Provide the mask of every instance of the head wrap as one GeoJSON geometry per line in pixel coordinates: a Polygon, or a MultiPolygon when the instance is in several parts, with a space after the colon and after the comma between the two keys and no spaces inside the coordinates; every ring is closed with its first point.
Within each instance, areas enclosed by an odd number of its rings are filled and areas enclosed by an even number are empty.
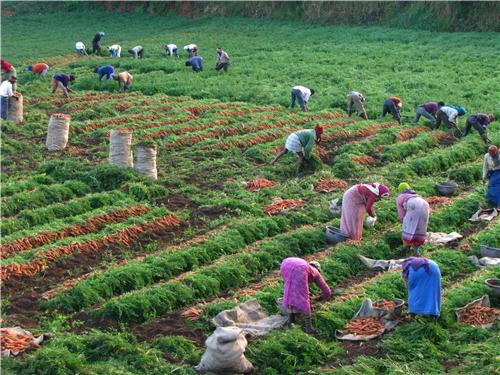
{"type": "Polygon", "coordinates": [[[386,185],[380,184],[379,187],[379,196],[382,198],[388,198],[390,194],[389,190],[386,185]]]}
{"type": "Polygon", "coordinates": [[[489,114],[488,117],[490,122],[494,121],[495,120],[495,116],[493,114],[489,114]]]}
{"type": "Polygon", "coordinates": [[[400,194],[404,192],[406,190],[410,190],[411,188],[411,187],[408,183],[404,182],[403,182],[401,183],[400,183],[397,190],[400,194]]]}
{"type": "Polygon", "coordinates": [[[321,266],[319,262],[315,261],[311,261],[310,263],[309,261],[309,265],[315,268],[319,271],[321,271],[321,266]]]}
{"type": "Polygon", "coordinates": [[[493,157],[497,155],[498,155],[498,147],[495,145],[490,145],[488,149],[488,153],[493,157]]]}
{"type": "Polygon", "coordinates": [[[315,129],[317,135],[321,135],[322,134],[324,129],[323,128],[321,125],[316,125],[314,129],[315,129]]]}

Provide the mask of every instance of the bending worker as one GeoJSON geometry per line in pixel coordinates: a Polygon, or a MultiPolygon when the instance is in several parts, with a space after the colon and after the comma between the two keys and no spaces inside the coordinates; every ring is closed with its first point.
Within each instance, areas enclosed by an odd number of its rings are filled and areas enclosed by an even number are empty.
{"type": "Polygon", "coordinates": [[[167,57],[170,57],[174,55],[175,54],[177,58],[179,58],[179,54],[177,45],[173,44],[167,44],[164,46],[166,53],[167,57]]]}
{"type": "Polygon", "coordinates": [[[308,333],[314,333],[311,317],[311,308],[309,286],[309,282],[315,282],[322,292],[322,300],[325,301],[331,297],[331,291],[327,284],[320,273],[320,264],[314,261],[309,263],[303,259],[291,257],[282,261],[280,268],[280,273],[284,283],[284,287],[283,306],[288,310],[290,323],[295,323],[297,314],[304,314],[304,330],[308,333]]]}
{"type": "Polygon", "coordinates": [[[495,120],[495,118],[492,114],[488,114],[478,113],[479,114],[474,114],[468,117],[463,135],[464,137],[468,135],[472,127],[478,131],[481,137],[485,143],[488,143],[487,131],[487,127],[491,122],[495,120]]]}
{"type": "Polygon", "coordinates": [[[353,107],[355,107],[359,116],[364,119],[368,121],[368,117],[364,106],[365,100],[365,98],[362,93],[355,91],[351,91],[347,96],[347,108],[348,116],[351,117],[353,107]]]}
{"type": "Polygon", "coordinates": [[[113,77],[114,80],[118,81],[120,91],[127,91],[130,87],[132,83],[133,79],[133,77],[129,72],[125,71],[124,71],[113,77]]]}
{"type": "Polygon", "coordinates": [[[121,56],[121,46],[117,44],[114,44],[108,48],[108,50],[110,53],[110,57],[116,57],[120,58],[121,56]]]}
{"type": "Polygon", "coordinates": [[[401,109],[403,105],[402,100],[398,97],[389,97],[384,101],[383,106],[382,117],[385,117],[386,114],[391,113],[394,119],[400,124],[401,124],[401,120],[400,109],[401,109]]]}
{"type": "Polygon", "coordinates": [[[446,105],[441,107],[436,114],[436,122],[432,129],[438,129],[442,122],[449,128],[457,128],[457,120],[459,115],[458,111],[454,108],[446,105]]]}
{"type": "Polygon", "coordinates": [[[16,77],[15,81],[12,85],[13,92],[16,92],[17,88],[17,77],[16,70],[12,64],[11,64],[7,61],[3,59],[0,59],[1,69],[1,81],[9,80],[12,77],[16,77]]]}
{"type": "Polygon", "coordinates": [[[290,107],[292,110],[295,106],[295,101],[297,100],[301,108],[304,112],[308,112],[308,106],[307,106],[310,96],[314,95],[315,91],[314,89],[310,89],[306,87],[302,86],[298,85],[300,86],[294,86],[291,91],[291,102],[290,107]]]}
{"type": "Polygon", "coordinates": [[[487,178],[489,179],[487,193],[488,201],[495,206],[497,210],[500,210],[500,157],[498,147],[493,145],[488,148],[488,152],[484,155],[483,170],[483,183],[485,183],[487,178]]]}
{"type": "Polygon", "coordinates": [[[185,65],[187,66],[191,66],[193,71],[196,72],[204,71],[203,70],[203,60],[201,56],[192,56],[186,61],[185,65]]]}
{"type": "Polygon", "coordinates": [[[397,208],[399,216],[403,223],[402,236],[403,244],[407,247],[408,251],[412,247],[414,256],[418,256],[419,248],[425,243],[427,236],[427,229],[429,217],[429,205],[427,201],[411,189],[409,184],[405,183],[401,183],[398,188],[399,195],[396,201],[397,208]]]}
{"type": "Polygon", "coordinates": [[[192,43],[185,46],[184,45],[184,49],[188,54],[188,59],[194,56],[197,56],[198,54],[198,46],[195,44],[192,43]]]}
{"type": "Polygon", "coordinates": [[[104,32],[99,32],[97,33],[96,33],[92,41],[93,52],[94,54],[97,53],[101,54],[101,42],[100,42],[103,36],[104,38],[105,34],[104,32]]]}
{"type": "Polygon", "coordinates": [[[58,73],[53,76],[53,78],[51,83],[52,89],[52,93],[55,93],[58,88],[60,88],[63,92],[65,97],[68,98],[69,96],[68,92],[74,92],[68,86],[70,82],[75,80],[75,76],[66,74],[64,73],[58,73]]]}
{"type": "Polygon", "coordinates": [[[83,42],[76,42],[75,47],[76,51],[81,55],[89,56],[88,55],[86,51],[86,48],[83,42]]]}
{"type": "Polygon", "coordinates": [[[430,102],[423,104],[417,108],[414,123],[417,124],[422,116],[428,119],[431,123],[434,128],[436,121],[436,114],[441,107],[445,105],[445,103],[441,101],[439,102],[430,102]]]}
{"type": "Polygon", "coordinates": [[[129,53],[132,54],[133,59],[142,59],[144,56],[144,50],[143,46],[138,45],[128,50],[129,53]]]}
{"type": "Polygon", "coordinates": [[[409,257],[402,263],[402,275],[407,284],[408,292],[408,309],[411,314],[426,314],[439,317],[441,305],[441,275],[439,267],[434,261],[423,257],[409,257]]]}
{"type": "Polygon", "coordinates": [[[99,80],[100,82],[105,75],[107,80],[112,80],[114,75],[115,71],[114,67],[110,65],[108,65],[104,66],[95,68],[94,73],[95,71],[98,75],[99,80]]]}
{"type": "Polygon", "coordinates": [[[216,48],[217,58],[215,69],[215,70],[219,72],[222,68],[226,73],[228,70],[228,68],[231,62],[230,61],[229,55],[220,47],[216,48]]]}
{"type": "Polygon", "coordinates": [[[365,214],[366,212],[372,219],[372,223],[376,219],[376,215],[373,209],[373,204],[383,198],[388,198],[390,193],[388,188],[385,185],[377,183],[372,183],[368,184],[358,184],[353,186],[343,194],[342,202],[341,221],[340,228],[341,232],[353,240],[362,240],[363,222],[365,214]]]}
{"type": "Polygon", "coordinates": [[[17,79],[15,76],[11,76],[9,79],[3,81],[0,85],[0,94],[1,118],[5,121],[8,117],[8,113],[9,101],[11,97],[17,99],[17,94],[13,90],[13,85],[16,83],[17,79]]]}
{"type": "Polygon", "coordinates": [[[297,154],[298,160],[297,158],[296,174],[298,174],[305,159],[310,159],[311,154],[314,144],[319,144],[321,141],[321,136],[324,128],[317,124],[314,129],[303,130],[292,133],[287,139],[284,147],[269,164],[273,165],[275,163],[284,155],[289,151],[297,154]]]}
{"type": "Polygon", "coordinates": [[[37,63],[39,64],[29,65],[27,68],[27,70],[33,72],[31,73],[37,74],[41,77],[45,77],[45,76],[49,69],[49,67],[47,64],[43,63],[37,63]]]}

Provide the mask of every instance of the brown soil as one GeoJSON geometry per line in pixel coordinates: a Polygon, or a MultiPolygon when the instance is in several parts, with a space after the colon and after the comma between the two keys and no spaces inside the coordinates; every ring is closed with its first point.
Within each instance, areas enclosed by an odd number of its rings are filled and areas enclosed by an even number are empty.
{"type": "Polygon", "coordinates": [[[156,201],[157,204],[162,205],[169,209],[169,210],[176,211],[188,208],[190,209],[196,207],[196,204],[194,202],[180,194],[174,194],[156,201]]]}
{"type": "Polygon", "coordinates": [[[442,364],[445,369],[445,372],[448,373],[454,368],[458,366],[459,366],[460,362],[461,364],[460,360],[452,360],[446,359],[441,361],[441,366],[442,364]]]}
{"type": "Polygon", "coordinates": [[[358,356],[362,355],[367,356],[379,358],[383,356],[383,350],[378,345],[378,340],[371,340],[366,342],[361,342],[341,341],[341,345],[346,351],[343,362],[345,364],[352,364],[358,356]]]}

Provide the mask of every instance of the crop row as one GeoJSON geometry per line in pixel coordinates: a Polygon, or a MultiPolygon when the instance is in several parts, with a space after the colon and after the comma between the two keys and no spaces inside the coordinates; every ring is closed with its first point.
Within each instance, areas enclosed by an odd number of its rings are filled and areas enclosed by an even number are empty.
{"type": "Polygon", "coordinates": [[[30,261],[22,264],[14,263],[2,265],[2,273],[0,277],[1,280],[6,280],[12,277],[31,276],[41,271],[48,266],[49,263],[64,256],[72,255],[82,253],[101,252],[103,248],[112,245],[116,245],[128,247],[144,235],[160,231],[180,225],[180,221],[176,216],[170,215],[166,215],[137,225],[126,227],[114,233],[102,237],[98,239],[82,242],[73,242],[67,245],[51,248],[36,254],[36,260],[30,261]]]}
{"type": "Polygon", "coordinates": [[[67,237],[73,237],[99,231],[107,225],[112,223],[116,223],[124,220],[129,217],[143,215],[148,211],[147,207],[140,205],[135,205],[88,218],[83,224],[77,224],[55,231],[45,231],[32,236],[25,237],[11,242],[5,242],[0,245],[0,258],[11,256],[37,247],[42,246],[67,237]]]}

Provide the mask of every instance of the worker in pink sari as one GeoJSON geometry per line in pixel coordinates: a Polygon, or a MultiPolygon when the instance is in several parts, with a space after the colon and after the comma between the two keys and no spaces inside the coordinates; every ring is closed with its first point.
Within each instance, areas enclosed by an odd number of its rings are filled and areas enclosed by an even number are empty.
{"type": "Polygon", "coordinates": [[[283,305],[288,311],[290,318],[290,323],[294,323],[297,314],[304,314],[304,330],[308,333],[314,332],[311,319],[311,306],[309,292],[309,283],[313,280],[322,291],[322,300],[325,301],[331,297],[331,291],[320,273],[320,264],[314,261],[308,262],[300,258],[291,257],[286,259],[281,263],[280,272],[284,282],[284,290],[283,305]]]}
{"type": "Polygon", "coordinates": [[[427,236],[427,227],[429,219],[429,205],[427,201],[413,191],[408,183],[403,182],[399,185],[398,190],[399,195],[396,201],[399,216],[403,223],[402,234],[403,243],[408,249],[413,248],[413,255],[417,257],[421,245],[425,243],[427,236]]]}
{"type": "Polygon", "coordinates": [[[344,193],[342,201],[342,209],[340,231],[353,240],[362,240],[363,220],[366,212],[374,220],[376,219],[376,215],[373,209],[373,204],[383,198],[389,197],[389,190],[385,185],[377,183],[372,183],[368,184],[358,184],[353,186],[344,193]]]}

